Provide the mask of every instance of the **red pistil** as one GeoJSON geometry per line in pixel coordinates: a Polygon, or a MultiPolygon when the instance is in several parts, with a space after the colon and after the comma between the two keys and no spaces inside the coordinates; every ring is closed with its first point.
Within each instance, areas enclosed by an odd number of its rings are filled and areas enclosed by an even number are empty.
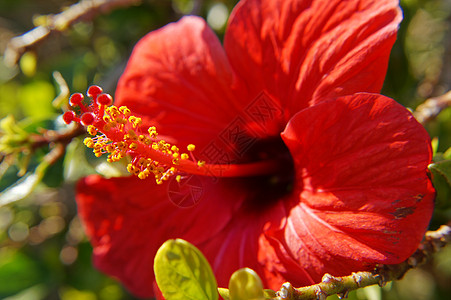
{"type": "Polygon", "coordinates": [[[91,100],[85,106],[83,95],[79,93],[73,94],[70,99],[71,106],[79,108],[81,116],[70,110],[63,115],[64,122],[69,123],[74,121],[87,127],[87,132],[96,137],[86,138],[84,142],[87,147],[92,148],[97,157],[108,153],[108,162],[118,161],[127,156],[132,158],[126,170],[142,179],[154,175],[157,183],[161,183],[172,176],[176,176],[176,180],[180,180],[180,173],[184,173],[217,177],[231,177],[265,175],[276,172],[280,167],[277,161],[273,160],[263,161],[247,164],[208,164],[202,161],[197,161],[193,153],[195,146],[191,144],[187,147],[189,154],[180,152],[177,146],[172,145],[161,139],[157,139],[158,134],[155,127],[148,128],[148,134],[139,134],[143,129],[141,125],[141,119],[132,115],[129,109],[124,106],[118,108],[112,105],[113,100],[111,96],[103,93],[101,88],[97,86],[91,86],[87,93],[91,100]],[[102,135],[96,135],[99,131],[102,135]]]}

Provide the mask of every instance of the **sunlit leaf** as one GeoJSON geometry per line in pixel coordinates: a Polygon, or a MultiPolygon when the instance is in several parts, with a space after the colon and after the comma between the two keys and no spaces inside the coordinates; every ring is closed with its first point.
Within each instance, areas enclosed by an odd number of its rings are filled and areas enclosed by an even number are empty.
{"type": "Polygon", "coordinates": [[[218,288],[219,295],[225,300],[230,300],[230,293],[228,289],[224,288],[218,288]]]}
{"type": "Polygon", "coordinates": [[[51,117],[55,115],[55,111],[51,101],[55,98],[55,93],[54,86],[50,83],[46,81],[34,81],[22,87],[19,92],[19,98],[22,109],[27,116],[35,118],[44,118],[51,117]]]}
{"type": "Polygon", "coordinates": [[[35,187],[40,180],[38,175],[33,173],[29,173],[20,179],[14,184],[9,187],[0,193],[0,206],[2,206],[22,199],[29,195],[35,187]]]}
{"type": "Polygon", "coordinates": [[[42,284],[38,284],[38,285],[33,286],[22,291],[12,296],[10,296],[6,298],[3,299],[5,300],[27,300],[25,299],[41,300],[48,299],[48,292],[46,287],[42,284]]]}
{"type": "Polygon", "coordinates": [[[247,268],[243,268],[233,273],[231,277],[229,282],[229,286],[230,300],[263,300],[265,299],[262,282],[257,273],[251,269],[247,268]]]}
{"type": "Polygon", "coordinates": [[[0,193],[0,207],[4,205],[9,204],[16,201],[21,200],[31,194],[31,193],[37,185],[37,184],[41,182],[46,172],[50,165],[47,161],[43,160],[36,168],[33,173],[29,172],[9,187],[4,190],[0,193]]]}
{"type": "Polygon", "coordinates": [[[75,139],[66,147],[66,154],[64,160],[64,177],[67,181],[71,181],[73,182],[84,176],[96,173],[94,169],[88,162],[84,153],[86,147],[83,144],[79,139],[75,139]]]}
{"type": "Polygon", "coordinates": [[[179,239],[174,240],[169,240],[164,243],[157,252],[155,258],[154,267],[155,275],[158,286],[167,300],[181,299],[214,300],[218,299],[217,283],[209,263],[198,249],[186,241],[179,239]]]}
{"type": "MultiPolygon", "coordinates": [[[[25,289],[42,282],[44,275],[36,262],[24,254],[16,251],[7,249],[5,248],[0,251],[0,257],[2,258],[0,261],[0,299],[3,299],[7,296],[13,295],[25,289]]],[[[36,298],[27,298],[31,300],[36,298]]]]}
{"type": "Polygon", "coordinates": [[[432,175],[433,184],[435,188],[437,193],[436,200],[436,204],[437,208],[447,208],[451,206],[451,160],[446,160],[444,161],[437,162],[429,165],[429,170],[431,171],[432,175]]]}

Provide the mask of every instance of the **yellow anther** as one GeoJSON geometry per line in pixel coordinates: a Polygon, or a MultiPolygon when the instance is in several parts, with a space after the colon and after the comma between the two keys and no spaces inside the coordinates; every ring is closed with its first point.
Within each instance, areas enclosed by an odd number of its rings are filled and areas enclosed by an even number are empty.
{"type": "Polygon", "coordinates": [[[134,127],[140,126],[142,123],[142,119],[140,118],[136,118],[134,124],[133,123],[134,127]]]}
{"type": "Polygon", "coordinates": [[[114,146],[110,144],[108,144],[105,149],[108,153],[113,153],[111,152],[115,151],[116,148],[114,146]]]}
{"type": "Polygon", "coordinates": [[[178,175],[175,177],[176,181],[180,183],[181,179],[181,175],[178,175]]]}
{"type": "Polygon", "coordinates": [[[157,131],[156,130],[155,126],[151,126],[153,127],[149,127],[148,131],[150,138],[155,139],[158,135],[157,131]]]}
{"type": "Polygon", "coordinates": [[[174,158],[172,161],[172,162],[174,165],[178,165],[179,163],[179,159],[178,158],[174,158]]]}
{"type": "Polygon", "coordinates": [[[129,149],[134,150],[136,150],[138,147],[139,146],[135,143],[131,143],[129,146],[129,149]]]}
{"type": "Polygon", "coordinates": [[[172,154],[173,158],[178,158],[180,156],[179,153],[175,152],[177,153],[174,153],[172,154]]]}
{"type": "Polygon", "coordinates": [[[130,109],[129,109],[125,106],[121,106],[119,109],[120,112],[126,116],[130,115],[131,112],[130,109]]]}
{"type": "Polygon", "coordinates": [[[93,135],[93,136],[97,134],[97,130],[96,129],[93,125],[89,125],[87,128],[87,132],[91,135],[93,135]]]}
{"type": "Polygon", "coordinates": [[[179,148],[174,145],[171,147],[171,150],[176,153],[180,152],[179,151],[179,148]]]}
{"type": "Polygon", "coordinates": [[[109,113],[113,113],[118,112],[118,108],[114,105],[112,105],[107,108],[106,109],[107,112],[109,113]]]}
{"type": "Polygon", "coordinates": [[[187,147],[187,150],[191,152],[195,150],[195,145],[191,144],[190,143],[187,147]]]}
{"type": "Polygon", "coordinates": [[[150,139],[146,137],[145,136],[144,143],[145,144],[148,146],[151,145],[152,142],[151,139],[150,139]]]}
{"type": "Polygon", "coordinates": [[[148,177],[148,173],[144,171],[142,173],[141,171],[138,175],[138,178],[143,179],[147,178],[148,177]]]}
{"type": "Polygon", "coordinates": [[[110,116],[106,115],[105,116],[104,114],[103,119],[106,123],[110,123],[111,121],[111,120],[110,116]]]}
{"type": "Polygon", "coordinates": [[[198,161],[197,164],[200,168],[201,167],[205,166],[206,162],[204,161],[198,161]]]}
{"type": "Polygon", "coordinates": [[[138,161],[138,165],[141,166],[145,166],[143,165],[147,164],[147,160],[145,158],[141,157],[140,157],[138,161]]]}
{"type": "Polygon", "coordinates": [[[117,143],[116,146],[117,148],[121,150],[125,150],[127,147],[126,143],[121,141],[117,143]]]}
{"type": "Polygon", "coordinates": [[[94,140],[92,138],[86,137],[88,138],[85,138],[83,142],[85,146],[87,146],[89,148],[94,148],[95,144],[94,140]]]}
{"type": "Polygon", "coordinates": [[[182,153],[181,155],[181,159],[184,160],[185,160],[189,159],[189,155],[185,153],[182,153]]]}

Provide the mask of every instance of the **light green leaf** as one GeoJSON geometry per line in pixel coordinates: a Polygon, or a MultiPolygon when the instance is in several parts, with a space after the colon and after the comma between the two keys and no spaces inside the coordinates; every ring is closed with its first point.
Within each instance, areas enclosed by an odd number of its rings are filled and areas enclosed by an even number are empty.
{"type": "Polygon", "coordinates": [[[175,299],[186,300],[192,299],[199,300],[218,300],[217,284],[212,270],[207,260],[198,249],[189,243],[181,239],[167,240],[159,249],[155,257],[154,268],[155,275],[158,286],[167,300],[177,300],[175,299]]]}
{"type": "Polygon", "coordinates": [[[28,173],[12,185],[0,193],[0,207],[22,199],[29,195],[40,181],[43,178],[34,173],[28,173]]]}
{"type": "Polygon", "coordinates": [[[247,268],[243,268],[233,273],[231,277],[229,282],[229,286],[230,300],[263,300],[265,299],[262,282],[256,272],[251,269],[247,268]]]}
{"type": "Polygon", "coordinates": [[[451,202],[449,201],[451,194],[451,160],[446,160],[430,164],[428,167],[432,174],[432,179],[434,187],[437,193],[436,200],[436,204],[437,208],[447,208],[451,206],[451,202]]]}
{"type": "Polygon", "coordinates": [[[277,294],[276,295],[276,291],[269,289],[264,289],[263,292],[264,290],[264,294],[266,298],[267,299],[271,299],[276,298],[277,294]]]}
{"type": "Polygon", "coordinates": [[[224,288],[218,288],[219,295],[225,300],[230,300],[230,294],[228,289],[224,288]]]}

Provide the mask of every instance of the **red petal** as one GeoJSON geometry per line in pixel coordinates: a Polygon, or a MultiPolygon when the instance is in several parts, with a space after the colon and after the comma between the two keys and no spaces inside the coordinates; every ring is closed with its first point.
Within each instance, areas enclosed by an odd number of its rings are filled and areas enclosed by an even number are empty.
{"type": "Polygon", "coordinates": [[[269,237],[274,239],[273,244],[281,260],[287,263],[293,260],[299,263],[297,270],[291,263],[287,278],[300,285],[319,281],[326,271],[334,275],[346,275],[353,271],[369,269],[378,263],[393,264],[405,260],[417,247],[427,228],[433,209],[434,190],[427,176],[427,166],[431,160],[430,140],[428,134],[406,109],[394,101],[384,96],[372,94],[357,94],[321,103],[298,113],[292,118],[282,136],[294,157],[298,185],[297,190],[298,196],[292,199],[287,223],[283,230],[275,230],[269,237]],[[313,279],[298,277],[292,274],[301,274],[306,271],[313,279]]]}
{"type": "Polygon", "coordinates": [[[77,188],[77,201],[79,213],[94,249],[94,264],[101,270],[112,276],[119,278],[131,292],[140,297],[147,297],[152,295],[153,269],[153,261],[155,253],[162,243],[171,238],[182,238],[198,245],[215,239],[218,234],[230,220],[235,210],[240,206],[247,194],[238,190],[239,184],[224,184],[220,181],[212,182],[211,178],[203,177],[197,177],[194,185],[189,188],[188,192],[197,193],[197,203],[191,207],[177,207],[171,200],[178,201],[174,194],[181,192],[170,183],[165,186],[156,185],[154,180],[141,180],[134,178],[120,178],[104,179],[98,176],[90,176],[80,181],[77,188]]]}
{"type": "Polygon", "coordinates": [[[150,33],[140,40],[134,49],[126,69],[119,82],[116,92],[116,105],[126,105],[135,113],[140,114],[148,125],[156,125],[159,133],[177,140],[172,142],[188,144],[193,143],[199,147],[203,147],[228,125],[231,119],[235,118],[238,113],[235,107],[241,108],[238,97],[232,93],[232,87],[234,83],[234,75],[221,44],[214,33],[201,18],[190,16],[150,33]]]}
{"type": "Polygon", "coordinates": [[[325,98],[352,94],[356,92],[379,92],[383,82],[391,48],[396,38],[397,27],[402,18],[398,0],[367,1],[317,0],[312,1],[302,0],[244,0],[239,2],[231,15],[228,29],[225,38],[225,48],[232,65],[253,96],[265,90],[278,99],[291,117],[301,109],[318,102],[325,98]]]}

